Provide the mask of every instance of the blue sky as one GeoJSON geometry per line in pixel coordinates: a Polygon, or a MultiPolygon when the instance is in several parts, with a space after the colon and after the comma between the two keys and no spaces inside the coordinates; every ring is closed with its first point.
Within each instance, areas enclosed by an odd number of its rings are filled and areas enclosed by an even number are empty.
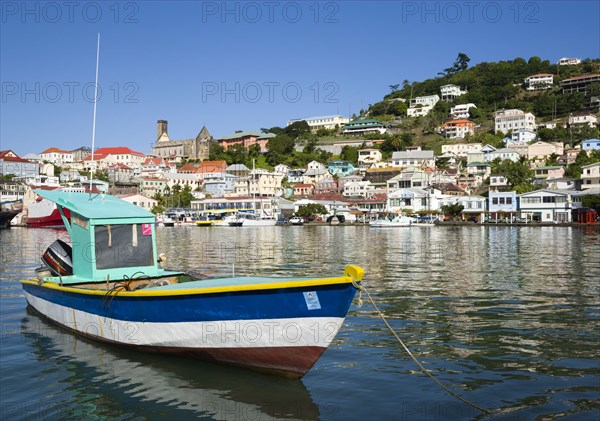
{"type": "Polygon", "coordinates": [[[215,138],[242,130],[285,125],[288,119],[319,115],[356,113],[389,92],[389,84],[426,79],[452,64],[460,51],[472,58],[470,64],[535,56],[554,61],[561,57],[600,58],[600,1],[566,1],[508,2],[500,1],[444,2],[400,1],[367,2],[357,1],[316,2],[271,1],[246,2],[196,1],[66,2],[4,1],[0,1],[0,76],[2,87],[0,102],[0,149],[11,149],[22,155],[54,146],[69,150],[91,143],[97,32],[101,32],[100,81],[102,96],[98,101],[96,147],[125,146],[147,153],[156,138],[156,119],[168,119],[171,139],[194,138],[204,124],[215,138]]]}

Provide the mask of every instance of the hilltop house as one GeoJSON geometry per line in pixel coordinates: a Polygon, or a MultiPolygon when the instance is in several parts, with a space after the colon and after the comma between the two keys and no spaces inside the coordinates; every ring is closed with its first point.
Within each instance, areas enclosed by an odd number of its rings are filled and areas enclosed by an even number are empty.
{"type": "Polygon", "coordinates": [[[441,135],[447,138],[464,138],[468,134],[473,135],[475,131],[475,123],[467,119],[458,119],[444,122],[439,129],[441,135]]]}
{"type": "Polygon", "coordinates": [[[430,95],[428,96],[423,96],[414,98],[410,100],[410,105],[407,111],[407,117],[415,117],[424,116],[428,114],[433,108],[441,98],[437,95],[430,95]]]}
{"type": "Polygon", "coordinates": [[[450,117],[453,119],[463,119],[461,118],[468,119],[470,116],[469,109],[472,108],[478,108],[472,103],[469,103],[465,104],[459,104],[450,108],[450,117]]]}
{"type": "Polygon", "coordinates": [[[312,131],[316,131],[320,129],[326,129],[330,130],[337,129],[349,123],[351,119],[338,115],[329,115],[325,116],[321,116],[290,120],[287,122],[287,126],[300,121],[306,121],[312,131]]]}
{"type": "Polygon", "coordinates": [[[452,84],[448,84],[440,87],[441,95],[441,99],[444,101],[452,101],[458,97],[463,95],[467,93],[467,90],[461,90],[459,86],[452,84]]]}
{"type": "Polygon", "coordinates": [[[261,153],[264,153],[268,151],[267,145],[270,139],[274,138],[276,135],[272,133],[264,133],[256,131],[237,131],[229,136],[227,136],[217,139],[218,144],[226,150],[236,145],[241,145],[246,149],[247,149],[255,145],[259,145],[261,153]]]}
{"type": "Polygon", "coordinates": [[[532,113],[526,113],[517,109],[511,109],[509,110],[502,110],[495,113],[495,132],[498,133],[500,132],[505,133],[521,128],[525,128],[533,130],[536,130],[535,117],[532,113]]]}
{"type": "Polygon", "coordinates": [[[593,139],[589,139],[581,142],[581,149],[586,152],[594,150],[599,151],[600,151],[600,139],[594,138],[593,139]]]}
{"type": "Polygon", "coordinates": [[[591,128],[597,127],[598,123],[598,118],[591,114],[585,114],[581,115],[570,115],[568,119],[568,126],[571,127],[576,126],[585,125],[591,128]]]}
{"type": "Polygon", "coordinates": [[[377,133],[382,134],[386,132],[387,128],[385,124],[374,119],[358,119],[348,123],[342,127],[342,133],[350,135],[361,135],[371,133],[377,133]]]}
{"type": "Polygon", "coordinates": [[[525,78],[525,82],[526,90],[531,91],[537,91],[542,90],[551,89],[553,84],[553,74],[535,74],[525,78]]]}

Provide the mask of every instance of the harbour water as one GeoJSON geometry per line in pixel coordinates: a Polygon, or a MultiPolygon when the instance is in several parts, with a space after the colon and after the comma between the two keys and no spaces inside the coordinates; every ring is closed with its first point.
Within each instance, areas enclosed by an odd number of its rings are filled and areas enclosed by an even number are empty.
{"type": "MultiPolygon", "coordinates": [[[[158,228],[158,248],[168,256],[167,267],[199,270],[209,275],[258,274],[313,276],[340,274],[347,263],[362,265],[366,272],[364,283],[394,329],[429,370],[452,391],[485,408],[511,409],[493,419],[512,420],[548,419],[595,420],[600,419],[600,230],[592,228],[554,227],[445,227],[374,229],[364,226],[349,227],[306,226],[250,228],[158,228]]],[[[284,419],[364,420],[373,419],[416,420],[458,420],[478,418],[479,412],[446,393],[422,373],[386,328],[364,295],[362,308],[354,304],[339,335],[310,372],[302,380],[292,380],[199,361],[142,353],[87,341],[51,325],[28,311],[18,279],[32,277],[42,251],[57,238],[68,238],[63,230],[14,228],[0,232],[0,311],[2,322],[0,341],[0,419],[170,419],[261,420],[284,419]]]]}

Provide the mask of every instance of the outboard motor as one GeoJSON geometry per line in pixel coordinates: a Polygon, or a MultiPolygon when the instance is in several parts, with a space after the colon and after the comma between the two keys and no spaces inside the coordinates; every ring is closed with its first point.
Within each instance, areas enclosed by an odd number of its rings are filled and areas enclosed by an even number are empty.
{"type": "Polygon", "coordinates": [[[58,239],[49,246],[43,254],[41,259],[43,263],[47,265],[49,269],[54,276],[68,276],[73,274],[72,253],[72,247],[63,241],[58,239]]]}

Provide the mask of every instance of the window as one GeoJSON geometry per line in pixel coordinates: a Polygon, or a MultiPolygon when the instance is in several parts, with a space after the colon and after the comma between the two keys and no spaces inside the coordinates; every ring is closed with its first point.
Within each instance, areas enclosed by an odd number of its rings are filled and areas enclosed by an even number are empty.
{"type": "Polygon", "coordinates": [[[492,197],[492,204],[494,205],[498,205],[498,198],[494,197],[493,199],[492,197]]]}
{"type": "Polygon", "coordinates": [[[512,199],[511,197],[507,197],[506,199],[506,203],[507,205],[511,205],[512,203],[512,199]]]}

